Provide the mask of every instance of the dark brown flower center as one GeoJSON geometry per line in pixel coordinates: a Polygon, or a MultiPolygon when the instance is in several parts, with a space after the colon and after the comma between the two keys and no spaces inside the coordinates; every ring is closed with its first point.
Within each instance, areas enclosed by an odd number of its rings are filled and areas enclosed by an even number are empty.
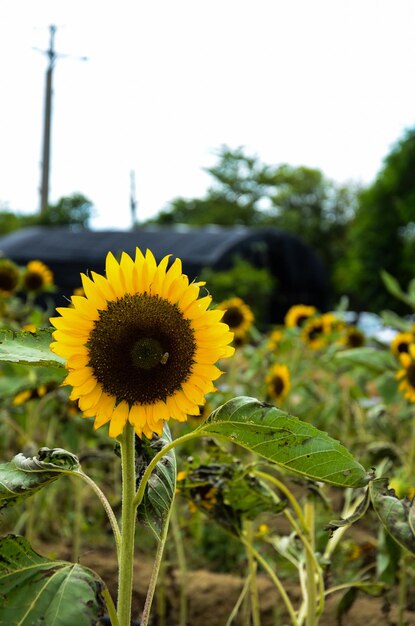
{"type": "Polygon", "coordinates": [[[307,319],[308,321],[309,316],[305,315],[299,315],[296,320],[296,326],[298,327],[302,327],[304,324],[307,319]]]}
{"type": "Polygon", "coordinates": [[[364,345],[364,338],[363,334],[357,331],[350,331],[348,334],[347,341],[348,345],[352,348],[355,348],[360,347],[364,345]]]}
{"type": "Polygon", "coordinates": [[[244,321],[244,317],[242,312],[239,307],[231,307],[226,310],[223,316],[222,321],[228,325],[231,330],[240,327],[244,321]]]}
{"type": "Polygon", "coordinates": [[[314,325],[316,326],[312,326],[308,332],[308,336],[311,342],[312,341],[316,339],[322,334],[324,329],[322,325],[314,325]]]}
{"type": "Polygon", "coordinates": [[[411,363],[407,369],[406,374],[407,379],[410,385],[415,389],[415,363],[411,363]]]}
{"type": "Polygon", "coordinates": [[[397,349],[398,353],[408,353],[409,351],[409,343],[406,341],[402,341],[397,345],[397,349]]]}
{"type": "Polygon", "coordinates": [[[44,286],[44,278],[40,273],[36,272],[32,272],[28,271],[25,275],[24,280],[24,285],[28,291],[36,291],[40,289],[44,286]]]}
{"type": "Polygon", "coordinates": [[[189,320],[184,319],[178,307],[157,296],[151,296],[146,294],[126,295],[108,304],[107,310],[101,311],[88,340],[89,362],[96,378],[107,394],[116,397],[118,402],[125,400],[130,406],[134,404],[153,404],[174,394],[190,376],[196,346],[193,332],[189,320]]]}
{"type": "Polygon", "coordinates": [[[18,273],[10,268],[0,268],[0,291],[8,292],[12,292],[16,288],[18,281],[18,273]]]}
{"type": "Polygon", "coordinates": [[[274,377],[272,381],[272,385],[274,393],[276,396],[280,396],[284,389],[285,385],[283,379],[278,375],[274,376],[274,377]]]}

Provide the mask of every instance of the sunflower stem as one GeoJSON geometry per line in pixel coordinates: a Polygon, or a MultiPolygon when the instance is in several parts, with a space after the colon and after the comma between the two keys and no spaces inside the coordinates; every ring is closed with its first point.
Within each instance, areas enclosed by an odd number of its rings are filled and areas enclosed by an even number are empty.
{"type": "Polygon", "coordinates": [[[136,506],[134,501],[136,476],[135,463],[134,430],[132,426],[127,422],[123,432],[118,439],[121,449],[122,481],[122,505],[120,558],[119,567],[117,612],[120,626],[131,626],[132,587],[133,581],[134,546],[136,513],[136,506]]]}

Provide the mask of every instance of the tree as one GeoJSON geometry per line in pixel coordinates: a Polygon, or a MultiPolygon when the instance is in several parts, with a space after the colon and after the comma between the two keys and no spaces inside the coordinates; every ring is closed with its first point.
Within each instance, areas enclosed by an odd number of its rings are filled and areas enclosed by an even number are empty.
{"type": "Polygon", "coordinates": [[[31,220],[33,224],[51,226],[68,226],[84,228],[88,228],[93,209],[93,205],[91,201],[83,195],[79,193],[74,194],[60,198],[56,204],[50,205],[47,212],[43,214],[31,216],[31,220]]]}
{"type": "Polygon", "coordinates": [[[372,186],[360,194],[358,211],[350,234],[349,252],[344,277],[348,282],[348,290],[351,294],[356,308],[364,308],[378,312],[386,308],[393,308],[401,312],[406,310],[386,290],[380,275],[382,268],[393,275],[404,287],[415,274],[413,262],[415,255],[415,128],[406,132],[401,140],[397,142],[385,160],[382,168],[372,186]]]}
{"type": "Polygon", "coordinates": [[[5,235],[16,230],[26,227],[39,225],[46,226],[69,226],[75,228],[88,228],[90,219],[93,211],[93,205],[91,201],[80,193],[74,193],[73,195],[60,198],[56,204],[50,205],[47,214],[27,214],[15,213],[6,206],[3,208],[0,203],[0,235],[5,235]]]}
{"type": "MultiPolygon", "coordinates": [[[[313,247],[334,276],[337,265],[346,253],[346,233],[355,212],[357,189],[353,186],[339,185],[326,178],[320,170],[304,167],[295,167],[285,164],[274,166],[262,164],[257,157],[246,155],[242,147],[233,150],[223,145],[217,153],[218,163],[207,170],[214,179],[204,198],[193,199],[175,198],[151,223],[167,224],[184,223],[196,226],[211,224],[223,225],[270,226],[296,234],[313,247]]],[[[343,291],[334,284],[338,296],[343,291]]]]}

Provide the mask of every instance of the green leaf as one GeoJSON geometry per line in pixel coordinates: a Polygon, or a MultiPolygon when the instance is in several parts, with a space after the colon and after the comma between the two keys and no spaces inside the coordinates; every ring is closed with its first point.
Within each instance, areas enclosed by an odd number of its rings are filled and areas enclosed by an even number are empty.
{"type": "Polygon", "coordinates": [[[396,542],[415,555],[415,535],[414,531],[415,521],[415,501],[410,502],[408,499],[401,500],[396,496],[394,491],[388,488],[388,478],[379,478],[371,482],[369,487],[371,494],[372,505],[383,525],[396,542]]]}
{"type": "Polygon", "coordinates": [[[17,503],[32,495],[45,486],[56,480],[64,473],[74,473],[80,470],[78,458],[74,455],[60,448],[50,449],[45,447],[40,449],[36,457],[27,458],[21,453],[15,456],[11,462],[0,465],[0,509],[17,503]]]}
{"type": "Polygon", "coordinates": [[[334,356],[335,361],[348,366],[360,366],[376,373],[382,373],[387,370],[396,370],[396,360],[391,352],[370,347],[362,347],[337,352],[334,356]]]}
{"type": "MultiPolygon", "coordinates": [[[[172,448],[161,459],[157,464],[148,481],[143,499],[137,511],[138,521],[148,526],[152,531],[160,542],[162,531],[171,507],[176,487],[176,476],[177,472],[175,452],[172,448]]],[[[142,439],[135,437],[137,485],[138,488],[141,477],[149,463],[156,454],[172,441],[171,433],[166,423],[161,437],[150,440],[146,438],[142,439]]]]}
{"type": "Polygon", "coordinates": [[[412,297],[404,293],[399,283],[396,278],[383,269],[380,273],[382,279],[388,291],[396,298],[402,301],[412,308],[415,308],[415,299],[412,297]]]}
{"type": "Polygon", "coordinates": [[[389,310],[381,311],[381,317],[385,325],[389,326],[402,332],[410,332],[412,328],[413,323],[401,317],[394,312],[389,310]]]}
{"type": "Polygon", "coordinates": [[[67,373],[63,368],[49,367],[33,367],[17,364],[5,364],[2,366],[5,370],[0,378],[0,399],[9,398],[14,396],[22,390],[34,390],[43,385],[60,385],[67,373]]]}
{"type": "Polygon", "coordinates": [[[363,468],[341,444],[313,426],[270,405],[248,397],[238,397],[229,401],[214,411],[199,428],[200,432],[207,435],[217,435],[254,452],[297,474],[313,479],[340,486],[360,487],[366,485],[370,478],[363,468]]]}
{"type": "Polygon", "coordinates": [[[33,551],[27,540],[22,537],[10,535],[0,539],[0,587],[1,591],[0,612],[0,624],[6,626],[66,626],[71,623],[80,626],[95,626],[105,613],[105,605],[102,593],[105,587],[103,581],[91,570],[80,565],[62,561],[50,561],[33,551]]]}
{"type": "Polygon", "coordinates": [[[39,365],[53,367],[64,367],[65,360],[50,351],[51,335],[54,329],[41,329],[36,334],[24,331],[16,332],[7,330],[0,333],[0,362],[16,363],[20,363],[28,365],[39,365]]]}

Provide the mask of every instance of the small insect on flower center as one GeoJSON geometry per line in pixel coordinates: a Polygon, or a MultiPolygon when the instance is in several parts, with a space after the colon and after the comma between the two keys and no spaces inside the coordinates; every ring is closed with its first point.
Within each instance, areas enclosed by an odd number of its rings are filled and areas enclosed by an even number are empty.
{"type": "Polygon", "coordinates": [[[149,370],[160,364],[166,364],[168,359],[168,352],[165,352],[161,344],[157,339],[144,337],[138,340],[134,345],[131,351],[131,358],[133,363],[137,368],[149,370]]]}
{"type": "Polygon", "coordinates": [[[222,321],[228,325],[231,329],[239,327],[244,321],[244,317],[241,311],[238,307],[231,307],[225,311],[222,321]]]}

